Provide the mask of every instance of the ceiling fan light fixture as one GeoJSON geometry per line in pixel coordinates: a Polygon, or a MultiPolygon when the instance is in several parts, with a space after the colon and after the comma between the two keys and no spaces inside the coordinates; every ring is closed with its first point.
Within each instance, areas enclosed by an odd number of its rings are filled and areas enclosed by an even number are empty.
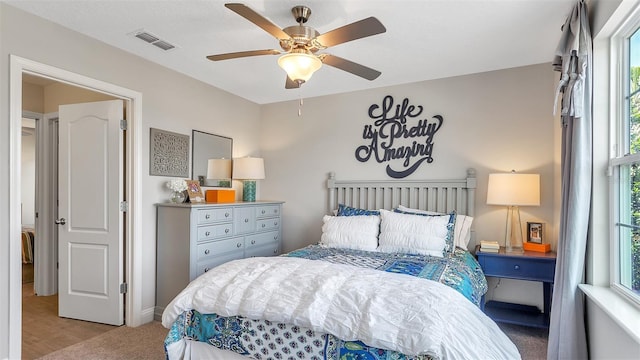
{"type": "Polygon", "coordinates": [[[304,51],[297,52],[292,52],[281,56],[278,60],[278,64],[287,74],[290,79],[295,82],[305,82],[309,80],[315,71],[317,71],[322,65],[322,61],[316,56],[304,51]]]}

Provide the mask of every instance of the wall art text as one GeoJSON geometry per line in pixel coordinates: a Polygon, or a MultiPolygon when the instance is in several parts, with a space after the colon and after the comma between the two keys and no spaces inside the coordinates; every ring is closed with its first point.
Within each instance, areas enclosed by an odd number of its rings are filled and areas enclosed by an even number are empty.
{"type": "Polygon", "coordinates": [[[379,163],[387,163],[386,172],[391,178],[403,178],[413,174],[423,162],[433,163],[434,135],[442,126],[444,120],[442,115],[434,115],[428,118],[423,115],[423,106],[410,104],[408,97],[396,105],[392,96],[386,95],[381,104],[372,104],[368,110],[368,114],[374,123],[365,125],[361,137],[368,142],[358,147],[355,152],[355,158],[361,162],[366,162],[373,158],[379,163]]]}

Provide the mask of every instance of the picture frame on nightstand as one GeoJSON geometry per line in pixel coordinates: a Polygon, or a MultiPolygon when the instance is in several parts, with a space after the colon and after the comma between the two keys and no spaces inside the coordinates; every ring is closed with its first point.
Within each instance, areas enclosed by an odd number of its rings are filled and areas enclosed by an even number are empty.
{"type": "Polygon", "coordinates": [[[543,223],[535,222],[527,222],[527,242],[538,244],[542,244],[543,242],[543,223]]]}

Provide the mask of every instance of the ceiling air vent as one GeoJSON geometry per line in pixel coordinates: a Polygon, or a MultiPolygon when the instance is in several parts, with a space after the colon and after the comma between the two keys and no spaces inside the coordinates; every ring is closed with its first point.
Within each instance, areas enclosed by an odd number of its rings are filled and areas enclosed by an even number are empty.
{"type": "Polygon", "coordinates": [[[175,46],[165,41],[161,40],[157,41],[152,44],[164,50],[169,50],[175,48],[175,46]]]}
{"type": "Polygon", "coordinates": [[[174,48],[176,46],[166,41],[162,40],[158,37],[144,30],[139,30],[130,34],[146,42],[166,51],[174,48]]]}

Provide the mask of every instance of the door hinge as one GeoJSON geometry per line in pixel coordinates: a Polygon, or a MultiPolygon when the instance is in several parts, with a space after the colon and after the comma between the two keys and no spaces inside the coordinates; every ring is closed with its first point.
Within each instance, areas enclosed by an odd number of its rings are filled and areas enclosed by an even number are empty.
{"type": "Polygon", "coordinates": [[[120,122],[120,129],[123,130],[127,130],[127,120],[123,119],[121,119],[120,122]]]}
{"type": "Polygon", "coordinates": [[[120,204],[120,211],[125,212],[129,211],[128,210],[128,202],[126,201],[122,201],[120,204]]]}
{"type": "Polygon", "coordinates": [[[120,293],[122,294],[126,294],[128,290],[128,288],[127,283],[121,283],[120,286],[120,293]]]}

